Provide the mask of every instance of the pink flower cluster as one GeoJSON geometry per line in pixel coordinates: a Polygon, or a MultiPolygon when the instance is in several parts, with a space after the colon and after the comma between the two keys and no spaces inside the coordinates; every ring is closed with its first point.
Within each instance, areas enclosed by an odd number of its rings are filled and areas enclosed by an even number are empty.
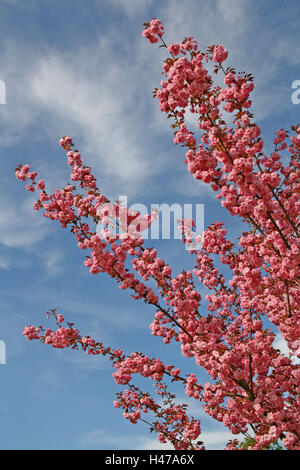
{"type": "Polygon", "coordinates": [[[214,47],[213,61],[220,63],[226,60],[228,56],[228,52],[222,45],[218,45],[214,47]]]}
{"type": "Polygon", "coordinates": [[[154,18],[149,22],[151,23],[145,23],[144,25],[145,27],[142,32],[143,36],[147,38],[148,39],[150,43],[156,43],[160,37],[161,38],[164,33],[164,28],[160,21],[160,20],[154,18]]]}
{"type": "Polygon", "coordinates": [[[113,401],[116,408],[122,408],[126,410],[123,414],[125,418],[130,420],[132,423],[136,423],[139,419],[145,421],[142,417],[142,413],[147,413],[152,412],[156,418],[149,428],[158,434],[158,440],[163,443],[171,442],[176,450],[204,450],[203,441],[197,440],[201,432],[200,421],[193,418],[189,418],[185,410],[186,405],[179,405],[175,403],[172,395],[168,393],[165,384],[160,383],[155,386],[157,386],[156,392],[163,400],[164,405],[160,405],[151,398],[148,393],[143,393],[136,387],[132,386],[123,393],[118,393],[118,400],[113,401]]]}
{"type": "MultiPolygon", "coordinates": [[[[78,338],[79,334],[78,330],[68,327],[69,328],[61,327],[54,331],[48,328],[43,336],[41,333],[41,328],[36,328],[33,326],[25,326],[23,331],[23,335],[29,340],[38,339],[46,344],[50,345],[55,348],[61,348],[59,349],[67,348],[75,344],[78,338]]],[[[58,315],[57,321],[62,323],[63,317],[58,315]]]]}
{"type": "MultiPolygon", "coordinates": [[[[90,251],[84,262],[92,274],[106,273],[135,299],[143,301],[154,308],[154,318],[150,326],[152,334],[161,337],[164,343],[177,342],[184,357],[191,359],[211,377],[211,381],[201,385],[193,372],[183,377],[178,367],[164,364],[160,359],[137,353],[126,356],[122,351],[105,347],[88,336],[82,338],[74,326],[63,327],[63,316],[54,312],[58,329],[54,331],[26,326],[23,333],[29,339],[37,339],[54,347],[82,348],[86,353],[109,355],[115,369],[113,376],[116,382],[129,387],[114,403],[133,424],[141,420],[144,413],[151,412],[156,420],[150,426],[161,442],[170,441],[176,449],[203,449],[202,441],[195,442],[201,430],[199,421],[188,417],[184,406],[176,405],[162,378],[183,383],[186,394],[198,401],[209,415],[226,426],[233,434],[253,432],[254,449],[264,449],[280,438],[285,447],[292,450],[300,449],[299,401],[300,369],[293,357],[300,354],[300,201],[300,125],[293,127],[290,132],[282,129],[275,132],[273,151],[268,155],[265,151],[260,127],[254,122],[250,112],[253,77],[222,65],[229,53],[222,45],[212,46],[205,52],[199,51],[194,37],[190,36],[180,43],[163,44],[171,56],[164,61],[162,87],[154,92],[161,110],[173,119],[174,143],[186,147],[185,164],[194,178],[210,185],[224,208],[248,224],[248,230],[242,233],[237,243],[229,241],[224,224],[217,221],[209,226],[201,236],[201,250],[191,245],[190,251],[195,261],[194,268],[175,274],[167,262],[160,258],[155,248],[147,248],[140,234],[141,230],[151,224],[152,219],[127,210],[118,202],[112,203],[99,191],[95,178],[68,136],[62,138],[59,143],[66,152],[74,186],[68,185],[52,194],[47,193],[44,179],[36,182],[37,174],[26,165],[16,167],[16,177],[26,183],[29,191],[41,191],[34,208],[53,220],[59,220],[62,227],[70,227],[80,249],[90,251]],[[156,391],[164,400],[164,407],[131,383],[134,373],[155,381],[156,391]],[[274,345],[276,329],[288,343],[290,356],[286,357],[274,345]],[[223,86],[215,86],[206,66],[207,61],[212,61],[215,73],[223,73],[223,86]],[[184,117],[187,110],[195,116],[200,136],[190,129],[184,117]],[[201,305],[201,296],[196,287],[199,280],[209,291],[206,299],[206,311],[201,305]],[[100,237],[91,227],[99,221],[105,226],[100,237]],[[109,229],[115,224],[124,229],[120,234],[109,229]],[[223,111],[229,113],[230,122],[224,119],[223,111]],[[283,151],[289,162],[284,164],[283,151]]],[[[143,34],[152,44],[162,37],[164,30],[159,20],[154,19],[145,24],[143,34]]],[[[193,220],[184,220],[181,225],[184,243],[190,245],[193,220]]],[[[240,448],[233,441],[227,448],[240,448]]]]}

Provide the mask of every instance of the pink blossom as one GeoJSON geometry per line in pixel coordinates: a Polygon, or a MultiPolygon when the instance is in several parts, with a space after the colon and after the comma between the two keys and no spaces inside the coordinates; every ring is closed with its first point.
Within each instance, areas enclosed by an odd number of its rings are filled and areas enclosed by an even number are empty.
{"type": "Polygon", "coordinates": [[[228,55],[228,51],[221,45],[219,45],[215,47],[214,51],[213,60],[220,63],[227,59],[228,55]]]}

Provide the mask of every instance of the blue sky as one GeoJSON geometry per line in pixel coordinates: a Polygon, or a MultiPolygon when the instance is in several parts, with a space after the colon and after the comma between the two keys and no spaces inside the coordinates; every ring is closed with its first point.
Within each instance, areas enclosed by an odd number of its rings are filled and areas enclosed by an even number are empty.
{"type": "MultiPolygon", "coordinates": [[[[266,152],[272,149],[273,132],[283,127],[287,129],[298,122],[300,106],[291,103],[292,82],[300,79],[299,19],[300,7],[298,0],[268,1],[242,0],[164,0],[66,0],[62,2],[55,0],[0,0],[1,15],[0,22],[0,79],[6,84],[6,104],[0,104],[0,299],[0,339],[6,344],[6,364],[0,364],[0,449],[131,449],[160,448],[143,424],[131,425],[112,404],[114,394],[120,390],[111,377],[111,367],[106,360],[71,351],[59,351],[25,339],[21,333],[25,324],[46,325],[45,311],[56,306],[67,320],[75,322],[81,331],[115,347],[120,346],[127,352],[141,351],[194,371],[194,366],[182,358],[175,345],[164,346],[160,339],[151,336],[148,327],[154,317],[150,307],[133,300],[105,276],[92,276],[83,264],[85,254],[78,249],[71,233],[32,210],[33,198],[15,178],[14,169],[18,163],[27,163],[47,180],[49,190],[62,187],[69,179],[68,166],[57,141],[62,135],[71,135],[92,169],[104,194],[114,199],[127,194],[128,204],[195,203],[205,204],[205,227],[215,220],[225,220],[233,238],[238,236],[241,224],[222,209],[207,186],[195,182],[185,171],[183,150],[173,145],[169,124],[152,98],[152,90],[159,85],[165,51],[149,44],[141,35],[142,23],[155,16],[165,25],[167,42],[181,41],[186,35],[194,34],[202,51],[212,44],[222,43],[229,51],[228,64],[254,74],[256,87],[253,96],[253,111],[262,128],[266,152]]],[[[190,411],[202,421],[203,439],[209,449],[220,449],[231,435],[224,427],[206,418],[194,401],[190,411]]],[[[178,240],[162,240],[155,243],[162,257],[176,269],[191,266],[192,261],[178,240]]],[[[178,398],[183,398],[183,391],[177,388],[178,398]]],[[[198,377],[206,381],[206,375],[201,373],[198,377]]]]}

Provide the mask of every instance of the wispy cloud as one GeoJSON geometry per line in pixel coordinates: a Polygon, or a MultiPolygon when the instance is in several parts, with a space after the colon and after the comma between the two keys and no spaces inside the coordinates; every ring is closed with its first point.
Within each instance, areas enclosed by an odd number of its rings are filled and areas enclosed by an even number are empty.
{"type": "Polygon", "coordinates": [[[42,239],[49,231],[49,227],[44,219],[41,218],[40,215],[35,213],[32,208],[32,198],[27,198],[22,202],[18,204],[7,197],[2,197],[0,200],[0,243],[1,243],[8,247],[23,248],[28,248],[30,247],[42,239]]]}
{"type": "Polygon", "coordinates": [[[0,257],[0,269],[9,270],[10,268],[10,264],[8,259],[1,256],[0,257]]]}
{"type": "MultiPolygon", "coordinates": [[[[122,436],[115,434],[113,435],[102,429],[97,429],[82,434],[78,440],[79,445],[83,448],[87,447],[96,449],[98,448],[126,450],[175,450],[171,443],[161,443],[154,437],[150,437],[146,435],[137,434],[135,435],[126,435],[122,436]]],[[[206,450],[222,450],[230,439],[232,439],[232,434],[227,431],[221,431],[217,430],[215,431],[204,432],[198,437],[204,442],[206,450]]]]}
{"type": "MultiPolygon", "coordinates": [[[[146,187],[146,180],[156,171],[155,159],[159,167],[159,156],[151,144],[152,136],[147,133],[147,104],[141,98],[141,85],[148,81],[147,71],[139,61],[140,57],[135,44],[130,44],[132,51],[122,55],[121,51],[129,46],[121,35],[117,38],[114,30],[109,34],[98,38],[93,45],[82,46],[79,50],[64,52],[58,51],[42,44],[33,51],[32,46],[15,44],[11,38],[4,46],[0,66],[5,72],[4,78],[7,85],[7,104],[0,117],[2,125],[1,146],[9,146],[21,138],[32,138],[37,141],[44,137],[57,141],[61,135],[72,135],[77,146],[87,154],[87,160],[103,183],[110,187],[112,193],[117,186],[130,195],[146,187]],[[116,45],[117,41],[125,43],[120,46],[120,53],[116,55],[116,45]],[[31,57],[30,64],[25,57],[31,57]]],[[[148,87],[151,96],[152,87],[148,87]]],[[[143,39],[139,36],[138,44],[143,39]]],[[[57,169],[53,166],[52,173],[57,169]]]]}
{"type": "MultiPolygon", "coordinates": [[[[8,102],[1,118],[3,129],[1,145],[8,145],[26,133],[36,139],[46,136],[56,142],[62,134],[72,134],[77,145],[84,151],[88,162],[94,169],[102,184],[115,195],[117,190],[127,194],[147,193],[150,188],[149,179],[163,171],[170,162],[170,154],[165,154],[161,159],[161,133],[171,137],[171,132],[156,103],[149,109],[149,101],[143,98],[146,92],[150,96],[153,88],[159,85],[162,52],[150,46],[140,34],[134,40],[124,37],[124,32],[113,28],[104,35],[99,34],[95,42],[64,53],[42,43],[33,50],[28,44],[15,44],[12,38],[4,45],[0,65],[5,74],[7,84],[8,102]],[[152,67],[154,57],[157,65],[152,67]]],[[[189,0],[185,2],[174,0],[162,3],[151,11],[156,11],[166,26],[167,41],[178,41],[191,32],[199,41],[200,47],[204,49],[212,43],[222,42],[230,51],[228,63],[232,63],[239,69],[246,69],[256,75],[256,89],[254,93],[254,106],[258,119],[262,119],[290,104],[287,99],[287,90],[273,79],[278,75],[279,61],[273,58],[282,56],[288,36],[282,30],[280,40],[269,30],[259,32],[264,55],[256,48],[249,49],[249,35],[258,32],[257,20],[258,14],[252,2],[245,0],[221,0],[209,2],[189,0]],[[270,34],[279,47],[268,47],[270,34]]],[[[110,0],[111,8],[122,8],[130,18],[140,8],[146,9],[151,3],[132,1],[110,0]]],[[[297,60],[295,53],[292,60],[297,60]]]]}
{"type": "MultiPolygon", "coordinates": [[[[133,120],[133,115],[129,113],[130,101],[133,91],[131,86],[132,78],[128,76],[128,87],[120,86],[120,76],[129,74],[119,64],[113,64],[103,63],[101,68],[102,72],[97,78],[89,78],[83,66],[78,70],[76,66],[72,67],[67,57],[51,56],[41,61],[32,83],[32,91],[37,100],[38,104],[51,113],[52,117],[59,120],[63,129],[63,120],[67,123],[68,128],[77,126],[77,133],[83,135],[85,143],[90,153],[88,158],[105,176],[112,175],[122,182],[129,180],[134,181],[141,177],[145,171],[149,171],[149,167],[145,160],[139,155],[139,151],[142,147],[139,141],[138,128],[133,120]]],[[[82,53],[83,62],[86,53],[82,53]]]]}
{"type": "Polygon", "coordinates": [[[145,437],[139,435],[129,436],[128,435],[124,436],[113,435],[105,430],[101,429],[97,429],[82,434],[78,440],[80,446],[85,447],[101,448],[105,447],[107,449],[133,449],[133,442],[134,444],[134,448],[144,448],[142,444],[146,441],[145,437]]]}
{"type": "MultiPolygon", "coordinates": [[[[290,351],[287,343],[280,332],[279,331],[276,335],[276,338],[274,342],[274,348],[279,349],[281,353],[287,357],[289,357],[290,351]]],[[[294,357],[293,358],[293,363],[296,364],[300,364],[300,358],[294,357]]]]}
{"type": "Polygon", "coordinates": [[[183,168],[181,174],[175,174],[172,178],[172,187],[176,193],[183,195],[197,198],[196,201],[197,203],[201,203],[201,197],[209,197],[210,199],[214,198],[215,200],[215,195],[214,191],[210,187],[210,185],[198,180],[195,180],[194,177],[183,168]]]}
{"type": "Polygon", "coordinates": [[[53,277],[57,275],[62,272],[63,268],[62,260],[63,258],[63,254],[62,250],[55,248],[57,249],[49,250],[44,250],[39,253],[40,263],[41,261],[42,266],[46,273],[49,277],[53,277]]]}
{"type": "MultiPolygon", "coordinates": [[[[138,15],[141,15],[142,11],[145,11],[148,6],[151,5],[151,0],[143,0],[143,3],[139,0],[129,0],[131,1],[123,0],[109,0],[109,4],[116,10],[118,10],[122,9],[128,17],[132,19],[138,15]]],[[[101,0],[95,0],[97,5],[97,3],[101,3],[101,0]]]]}

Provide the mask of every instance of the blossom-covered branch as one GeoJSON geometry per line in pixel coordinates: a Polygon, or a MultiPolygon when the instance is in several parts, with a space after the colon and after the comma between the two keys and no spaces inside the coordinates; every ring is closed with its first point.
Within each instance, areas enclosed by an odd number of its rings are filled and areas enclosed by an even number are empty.
{"type": "MultiPolygon", "coordinates": [[[[181,42],[168,45],[163,38],[164,28],[157,18],[144,25],[143,35],[152,43],[160,42],[170,55],[163,63],[164,78],[154,92],[161,110],[172,122],[175,143],[185,147],[185,162],[187,169],[195,179],[210,185],[224,208],[248,224],[249,229],[241,234],[236,244],[229,239],[224,223],[215,221],[203,232],[201,250],[190,244],[192,221],[182,221],[183,240],[195,260],[194,269],[175,274],[167,262],[160,258],[155,248],[146,246],[141,234],[152,222],[155,214],[143,216],[122,206],[120,200],[112,203],[98,188],[95,178],[68,136],[62,138],[59,143],[66,152],[73,182],[52,194],[47,194],[45,180],[37,180],[37,173],[30,171],[29,165],[19,165],[16,170],[16,177],[25,182],[27,191],[40,191],[34,208],[50,219],[59,221],[63,228],[69,227],[81,249],[90,251],[84,262],[92,274],[105,273],[118,283],[119,287],[130,292],[132,298],[152,305],[155,314],[150,326],[152,334],[161,337],[164,343],[177,342],[182,354],[208,373],[212,380],[202,385],[194,373],[182,378],[179,367],[165,365],[161,360],[137,352],[127,356],[120,350],[105,347],[88,337],[83,338],[73,326],[61,327],[62,319],[54,312],[58,326],[56,331],[27,326],[23,332],[28,339],[36,339],[55,347],[80,347],[90,354],[109,355],[115,368],[114,377],[118,384],[130,387],[119,394],[114,406],[124,409],[124,416],[134,423],[141,419],[157,432],[161,442],[170,441],[175,448],[205,448],[199,439],[200,421],[188,418],[184,407],[175,403],[162,378],[181,382],[187,395],[196,400],[210,416],[224,424],[234,434],[242,433],[251,440],[253,449],[266,449],[280,438],[285,447],[292,450],[300,449],[299,402],[300,370],[293,358],[300,355],[300,242],[299,238],[300,190],[300,125],[293,126],[290,131],[282,129],[275,132],[274,149],[269,156],[265,153],[261,129],[253,120],[250,97],[254,87],[252,74],[239,73],[224,64],[229,54],[223,45],[212,45],[205,51],[199,51],[197,41],[190,35],[181,42]],[[163,406],[130,382],[134,373],[155,381],[165,402],[163,406]],[[290,350],[289,358],[274,347],[275,331],[280,331],[290,350]],[[201,306],[201,296],[196,287],[199,281],[209,289],[206,309],[201,306]],[[214,74],[223,74],[223,86],[216,87],[206,65],[212,62],[214,74]],[[189,129],[185,117],[187,110],[194,115],[199,135],[189,129]],[[149,410],[156,419],[151,422],[142,417],[149,410]],[[100,221],[104,227],[100,235],[93,229],[100,221]],[[222,266],[231,272],[231,279],[222,272],[222,266]],[[112,224],[118,224],[119,232],[111,230],[112,224]],[[266,324],[275,326],[267,329],[266,324]]],[[[238,441],[231,441],[226,448],[231,449],[243,447],[238,441]]]]}

